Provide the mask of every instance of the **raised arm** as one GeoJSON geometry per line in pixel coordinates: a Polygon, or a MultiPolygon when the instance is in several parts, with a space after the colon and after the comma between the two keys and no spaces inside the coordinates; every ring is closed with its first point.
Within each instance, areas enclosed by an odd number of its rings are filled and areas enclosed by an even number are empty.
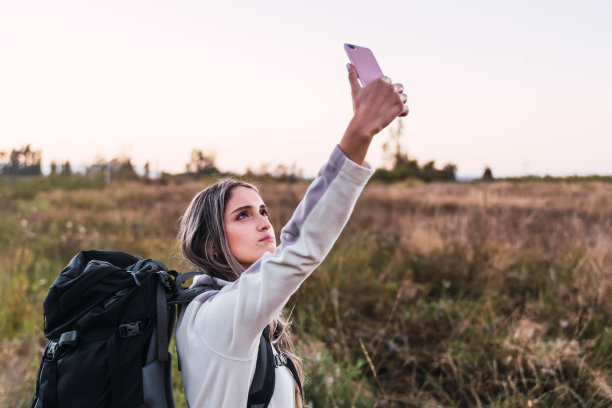
{"type": "Polygon", "coordinates": [[[342,139],[311,185],[290,220],[281,232],[281,243],[274,253],[267,253],[244,272],[237,281],[227,285],[202,308],[202,314],[191,316],[191,322],[209,346],[224,354],[236,356],[249,356],[256,345],[261,331],[280,311],[290,297],[323,260],[330,250],[347,222],[359,195],[373,171],[364,162],[366,153],[373,136],[385,127],[397,116],[408,111],[404,106],[405,97],[399,88],[387,79],[376,80],[364,88],[359,85],[356,72],[351,65],[349,72],[355,114],[342,139]]]}

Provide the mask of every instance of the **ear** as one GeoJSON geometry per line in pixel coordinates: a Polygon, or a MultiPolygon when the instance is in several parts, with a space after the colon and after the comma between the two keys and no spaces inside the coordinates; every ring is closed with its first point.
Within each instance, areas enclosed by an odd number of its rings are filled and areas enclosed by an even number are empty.
{"type": "Polygon", "coordinates": [[[214,246],[212,251],[213,257],[214,259],[218,261],[222,259],[222,252],[218,246],[214,246]]]}

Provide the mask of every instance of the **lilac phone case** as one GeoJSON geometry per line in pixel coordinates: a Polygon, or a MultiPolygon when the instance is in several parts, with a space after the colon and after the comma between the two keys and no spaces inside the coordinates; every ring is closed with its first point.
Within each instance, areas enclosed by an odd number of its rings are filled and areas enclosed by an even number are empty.
{"type": "Polygon", "coordinates": [[[349,44],[344,44],[344,48],[351,62],[355,67],[359,78],[363,86],[367,86],[371,82],[380,77],[384,76],[371,50],[367,48],[349,44]]]}

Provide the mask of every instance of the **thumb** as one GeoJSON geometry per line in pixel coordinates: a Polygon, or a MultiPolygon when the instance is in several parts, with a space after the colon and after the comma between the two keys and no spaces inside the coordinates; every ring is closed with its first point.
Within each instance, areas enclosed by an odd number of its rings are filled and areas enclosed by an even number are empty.
{"type": "Polygon", "coordinates": [[[351,92],[353,96],[355,95],[357,91],[361,89],[361,85],[359,84],[357,71],[353,65],[349,63],[347,66],[349,73],[349,80],[351,88],[351,92]]]}

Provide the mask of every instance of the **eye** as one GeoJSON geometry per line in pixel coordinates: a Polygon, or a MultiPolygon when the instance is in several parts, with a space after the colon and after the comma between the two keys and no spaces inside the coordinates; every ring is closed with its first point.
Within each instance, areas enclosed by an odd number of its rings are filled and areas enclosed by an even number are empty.
{"type": "Polygon", "coordinates": [[[260,210],[260,214],[268,218],[270,217],[270,214],[267,208],[261,208],[260,210]]]}
{"type": "Polygon", "coordinates": [[[239,212],[236,218],[236,220],[240,220],[247,217],[248,215],[247,211],[246,210],[242,210],[244,211],[239,212]]]}

